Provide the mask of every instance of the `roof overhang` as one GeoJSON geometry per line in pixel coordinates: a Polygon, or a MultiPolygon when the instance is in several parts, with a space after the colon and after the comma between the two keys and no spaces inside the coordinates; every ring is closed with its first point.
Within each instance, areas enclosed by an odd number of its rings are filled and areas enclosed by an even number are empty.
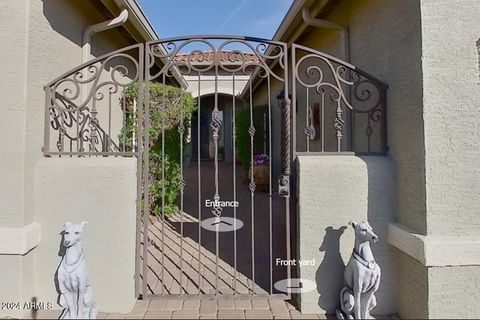
{"type": "MultiPolygon", "coordinates": [[[[100,0],[112,15],[117,16],[125,7],[129,12],[129,18],[123,27],[129,34],[132,38],[134,42],[141,43],[148,41],[160,39],[154,28],[139,5],[136,0],[100,0]]],[[[174,77],[178,85],[185,89],[188,85],[187,83],[178,70],[174,73],[174,77]]]]}
{"type": "MultiPolygon", "coordinates": [[[[293,42],[295,42],[305,31],[308,28],[308,24],[303,20],[302,13],[303,8],[308,8],[312,16],[316,17],[322,14],[328,4],[335,4],[339,0],[294,0],[282,21],[276,31],[272,39],[274,41],[285,42],[289,49],[293,42]]],[[[263,80],[258,78],[257,73],[255,73],[251,79],[253,85],[252,87],[255,91],[262,81],[263,80]]],[[[240,95],[240,97],[244,97],[247,93],[247,85],[244,90],[240,95]]],[[[270,67],[274,68],[278,61],[271,63],[270,67]]]]}
{"type": "MultiPolygon", "coordinates": [[[[289,44],[297,39],[305,30],[307,26],[302,17],[302,8],[308,8],[313,16],[319,15],[324,8],[332,1],[330,0],[294,0],[287,13],[277,29],[272,39],[272,40],[285,42],[289,44]]],[[[331,2],[338,2],[335,0],[331,2]]]]}

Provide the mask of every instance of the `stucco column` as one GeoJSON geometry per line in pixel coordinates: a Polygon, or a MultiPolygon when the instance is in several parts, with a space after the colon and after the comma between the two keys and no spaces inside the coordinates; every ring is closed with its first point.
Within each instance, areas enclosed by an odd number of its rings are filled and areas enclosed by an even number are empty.
{"type": "MultiPolygon", "coordinates": [[[[0,50],[0,68],[2,72],[0,79],[0,109],[2,113],[0,120],[0,144],[1,148],[0,183],[0,280],[2,286],[0,293],[0,302],[26,302],[30,301],[32,291],[33,273],[32,255],[30,249],[38,243],[39,237],[39,230],[38,225],[27,225],[32,221],[26,221],[25,216],[24,196],[25,190],[24,176],[25,166],[25,137],[27,94],[27,82],[28,38],[29,26],[28,22],[30,1],[26,0],[7,0],[2,2],[2,11],[6,13],[2,15],[2,28],[0,28],[0,38],[6,50],[0,50]],[[30,235],[34,238],[29,241],[30,235]]],[[[12,306],[11,310],[0,309],[0,315],[21,316],[25,311],[12,306]]]]}
{"type": "Polygon", "coordinates": [[[398,254],[399,278],[399,311],[401,317],[456,318],[480,318],[480,310],[477,305],[480,297],[480,216],[477,212],[480,207],[480,157],[479,66],[478,45],[480,37],[480,26],[477,19],[480,14],[480,2],[472,0],[421,0],[423,99],[424,140],[425,150],[425,208],[426,234],[418,234],[402,225],[391,225],[389,231],[390,242],[402,252],[398,254]]]}

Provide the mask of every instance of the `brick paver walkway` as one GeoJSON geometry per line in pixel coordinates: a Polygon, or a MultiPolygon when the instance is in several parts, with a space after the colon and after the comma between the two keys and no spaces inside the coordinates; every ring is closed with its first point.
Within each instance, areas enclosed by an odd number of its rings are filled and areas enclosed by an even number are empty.
{"type": "MultiPolygon", "coordinates": [[[[269,198],[265,192],[255,192],[254,205],[254,220],[252,224],[251,197],[248,184],[242,183],[244,172],[243,167],[237,166],[236,199],[239,203],[235,217],[244,223],[243,227],[235,232],[218,232],[219,244],[217,249],[216,242],[216,233],[199,227],[198,198],[198,183],[196,163],[185,169],[184,176],[186,182],[183,214],[166,215],[164,224],[160,217],[150,217],[148,244],[147,294],[215,294],[217,289],[219,294],[249,294],[254,290],[256,294],[268,294],[274,283],[286,278],[286,267],[274,265],[275,258],[285,259],[286,251],[284,206],[281,198],[269,198]],[[269,220],[269,208],[271,200],[273,218],[271,226],[269,220]],[[251,279],[255,279],[254,285],[251,279]],[[272,233],[270,238],[270,228],[272,233]]],[[[212,208],[204,207],[205,200],[213,198],[215,191],[213,162],[202,162],[201,177],[201,220],[213,217],[212,208]]],[[[220,181],[219,190],[221,200],[234,200],[233,187],[232,164],[219,162],[220,181]]],[[[234,217],[233,208],[223,208],[221,217],[234,217]]],[[[141,252],[143,261],[143,248],[141,252]]]]}
{"type": "MultiPolygon", "coordinates": [[[[109,314],[100,312],[97,319],[335,319],[331,316],[309,314],[302,314],[291,304],[280,299],[256,299],[252,300],[248,299],[209,300],[205,299],[192,300],[172,299],[159,299],[155,300],[139,300],[130,313],[126,314],[117,314],[113,313],[109,314]]],[[[37,319],[53,319],[58,318],[60,311],[56,310],[54,311],[39,311],[37,315],[37,319]]]]}

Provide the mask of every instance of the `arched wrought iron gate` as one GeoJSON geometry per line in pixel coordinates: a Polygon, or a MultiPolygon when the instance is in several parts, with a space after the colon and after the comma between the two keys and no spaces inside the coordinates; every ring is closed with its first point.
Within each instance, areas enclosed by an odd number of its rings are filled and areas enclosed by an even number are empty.
{"type": "Polygon", "coordinates": [[[45,86],[46,98],[44,155],[49,156],[76,157],[109,156],[137,156],[137,293],[145,297],[168,295],[267,295],[280,294],[289,298],[290,292],[275,286],[278,281],[291,278],[291,240],[296,238],[291,226],[292,159],[296,152],[308,153],[353,151],[359,153],[386,152],[385,125],[386,85],[352,65],[320,52],[294,44],[289,50],[286,43],[262,39],[230,36],[191,36],[146,42],[118,50],[84,64],[66,73],[45,86]]]}
{"type": "MultiPolygon", "coordinates": [[[[168,39],[146,43],[145,78],[145,101],[151,101],[149,86],[156,82],[166,85],[168,80],[178,75],[187,80],[189,88],[196,100],[196,109],[193,113],[195,132],[190,132],[190,138],[196,139],[196,163],[187,167],[184,163],[184,143],[179,143],[180,174],[178,212],[169,216],[165,211],[165,187],[161,196],[160,215],[152,219],[151,215],[143,214],[143,273],[142,294],[274,294],[274,281],[289,277],[289,269],[275,265],[275,259],[288,260],[290,255],[289,202],[288,186],[291,166],[289,139],[282,140],[283,151],[279,153],[277,175],[282,174],[283,191],[279,195],[272,162],[277,161],[272,152],[272,114],[278,103],[275,97],[281,92],[288,94],[287,46],[283,43],[251,38],[206,36],[168,39]],[[266,80],[267,86],[262,128],[257,127],[255,84],[266,80]],[[268,180],[262,191],[258,190],[255,165],[259,149],[266,150],[262,165],[268,180]],[[202,131],[207,126],[210,156],[202,156],[202,131]],[[262,146],[255,145],[255,137],[260,132],[268,137],[261,142],[262,146]],[[238,165],[238,149],[249,156],[242,158],[243,166],[238,165]],[[270,86],[274,80],[279,86],[278,92],[274,93],[270,86]],[[239,146],[237,138],[243,138],[248,143],[239,146]],[[273,234],[276,223],[280,233],[273,234]],[[147,259],[158,259],[157,263],[150,263],[147,259]],[[187,196],[190,204],[185,206],[187,196]],[[240,121],[246,121],[241,128],[240,121]]],[[[179,111],[181,119],[176,130],[180,141],[184,141],[187,131],[184,122],[185,113],[183,103],[179,111]]],[[[147,178],[144,180],[144,208],[151,204],[147,178]]],[[[166,158],[165,130],[161,129],[161,158],[166,158]]],[[[164,104],[164,97],[160,97],[160,110],[166,112],[169,107],[164,104]]],[[[283,125],[285,136],[289,136],[290,127],[288,122],[283,125]]],[[[148,131],[151,126],[151,117],[147,117],[144,125],[148,131]]],[[[152,114],[151,105],[145,103],[145,114],[152,114]]],[[[150,148],[145,148],[145,162],[149,162],[150,148]]],[[[288,104],[284,103],[281,107],[288,116],[288,104]]],[[[165,116],[159,126],[165,128],[165,116]]],[[[165,179],[165,166],[160,173],[165,179]]],[[[149,176],[147,165],[144,176],[149,176]]],[[[145,145],[150,145],[147,135],[145,145]]]]}

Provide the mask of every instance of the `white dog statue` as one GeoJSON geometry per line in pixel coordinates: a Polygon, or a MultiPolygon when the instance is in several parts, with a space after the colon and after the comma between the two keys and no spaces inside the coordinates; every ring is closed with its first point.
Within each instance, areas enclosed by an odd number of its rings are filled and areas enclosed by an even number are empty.
{"type": "Polygon", "coordinates": [[[347,265],[344,274],[346,286],[340,291],[340,308],[336,312],[337,319],[369,319],[371,310],[376,306],[376,298],[374,294],[379,289],[381,274],[381,269],[375,260],[370,247],[370,241],[377,242],[379,237],[373,231],[369,223],[364,221],[358,224],[353,221],[349,223],[353,228],[355,232],[355,246],[351,257],[347,265]]]}
{"type": "Polygon", "coordinates": [[[62,319],[96,319],[97,313],[97,308],[93,300],[93,291],[90,285],[84,255],[83,247],[81,241],[81,237],[87,223],[85,221],[79,224],[74,224],[67,222],[64,226],[64,239],[63,244],[66,249],[65,253],[58,268],[57,274],[58,285],[60,292],[59,303],[64,309],[60,317],[62,319]]]}

